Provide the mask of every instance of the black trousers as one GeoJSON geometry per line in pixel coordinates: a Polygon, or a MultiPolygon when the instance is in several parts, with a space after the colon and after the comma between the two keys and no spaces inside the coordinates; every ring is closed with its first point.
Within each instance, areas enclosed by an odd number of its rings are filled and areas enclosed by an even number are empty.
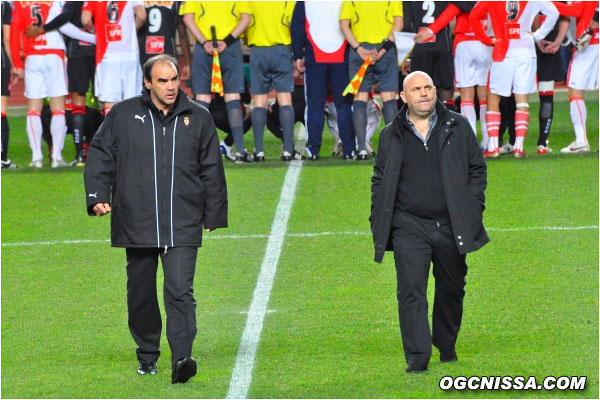
{"type": "Polygon", "coordinates": [[[136,351],[139,362],[147,363],[154,362],[159,358],[162,323],[157,294],[156,280],[159,254],[163,265],[164,281],[163,291],[165,308],[167,319],[167,337],[172,353],[172,364],[184,357],[191,356],[192,346],[197,330],[195,309],[197,305],[193,295],[193,284],[197,254],[197,247],[177,247],[166,250],[155,248],[127,248],[127,296],[129,329],[134,340],[138,347],[136,351]]]}
{"type": "Polygon", "coordinates": [[[465,279],[467,272],[466,255],[460,255],[453,237],[453,232],[449,223],[439,225],[434,221],[423,220],[406,213],[395,211],[392,226],[392,237],[397,276],[397,295],[400,326],[405,356],[407,363],[423,363],[427,365],[431,356],[433,343],[441,352],[454,350],[462,319],[465,279]],[[431,334],[428,317],[427,287],[430,263],[433,263],[433,273],[435,280],[435,290],[432,320],[433,329],[431,334]]]}

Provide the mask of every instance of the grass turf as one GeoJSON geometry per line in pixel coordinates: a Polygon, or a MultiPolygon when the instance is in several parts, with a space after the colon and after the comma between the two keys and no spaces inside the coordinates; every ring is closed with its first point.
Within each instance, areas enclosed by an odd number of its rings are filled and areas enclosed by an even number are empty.
{"type": "MultiPolygon", "coordinates": [[[[272,293],[258,351],[249,396],[257,398],[598,398],[598,112],[597,93],[588,104],[588,132],[592,153],[567,157],[557,151],[573,139],[567,102],[557,102],[550,143],[555,152],[542,158],[535,154],[537,104],[531,103],[532,122],[525,146],[530,158],[518,161],[507,156],[489,162],[485,221],[492,242],[467,258],[469,272],[463,325],[457,347],[459,363],[440,365],[435,350],[428,373],[416,376],[406,374],[396,313],[394,258],[388,253],[382,265],[374,264],[368,221],[372,163],[347,162],[327,156],[333,144],[329,133],[324,134],[323,158],[317,162],[304,162],[272,293]],[[588,379],[585,391],[442,391],[437,385],[443,376],[533,376],[586,375],[588,379]],[[589,227],[581,230],[549,230],[542,227],[589,227]]],[[[240,166],[226,162],[230,207],[230,228],[207,236],[204,248],[200,250],[196,278],[198,332],[193,354],[199,362],[199,374],[186,385],[170,385],[169,347],[164,336],[158,376],[136,376],[135,347],[127,329],[124,250],[109,247],[109,220],[86,217],[81,169],[41,170],[22,168],[31,160],[22,117],[11,117],[11,158],[23,167],[16,171],[2,171],[2,398],[217,398],[225,396],[250,303],[287,166],[278,160],[279,142],[266,134],[267,163],[240,166]],[[95,240],[90,243],[65,243],[69,240],[95,240]],[[223,235],[239,235],[243,237],[218,238],[223,235]]],[[[71,146],[67,145],[64,158],[73,157],[71,146]]]]}

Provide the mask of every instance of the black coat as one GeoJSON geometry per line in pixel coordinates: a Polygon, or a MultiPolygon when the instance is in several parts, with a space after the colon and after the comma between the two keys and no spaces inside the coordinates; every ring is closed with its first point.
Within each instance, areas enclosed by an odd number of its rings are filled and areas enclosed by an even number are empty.
{"type": "MultiPolygon", "coordinates": [[[[487,243],[489,239],[482,222],[482,214],[485,208],[486,164],[476,138],[467,120],[461,115],[448,110],[438,101],[436,108],[438,117],[435,129],[441,129],[433,139],[439,141],[441,178],[455,240],[459,253],[463,254],[477,250],[487,243]]],[[[391,239],[391,224],[402,161],[403,147],[402,131],[413,134],[406,118],[406,106],[397,115],[394,120],[381,131],[372,180],[371,198],[372,202],[370,219],[375,249],[375,262],[383,261],[384,252],[393,250],[391,239]]]]}
{"type": "Polygon", "coordinates": [[[201,246],[203,226],[212,229],[227,227],[227,194],[225,177],[216,129],[208,111],[203,107],[189,99],[181,89],[172,111],[163,119],[152,102],[148,93],[145,89],[142,95],[126,100],[114,106],[107,116],[91,142],[84,174],[88,215],[94,215],[92,208],[97,202],[111,203],[111,244],[117,247],[158,247],[201,246]]]}

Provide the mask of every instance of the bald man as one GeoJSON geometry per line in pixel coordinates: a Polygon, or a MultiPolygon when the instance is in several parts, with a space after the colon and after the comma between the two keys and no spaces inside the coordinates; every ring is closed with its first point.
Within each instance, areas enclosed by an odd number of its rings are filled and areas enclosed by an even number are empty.
{"type": "Polygon", "coordinates": [[[485,199],[484,194],[487,179],[486,166],[479,145],[470,125],[465,117],[449,110],[436,99],[436,89],[430,76],[417,70],[405,77],[401,98],[406,103],[391,123],[382,130],[372,177],[372,211],[370,219],[375,249],[375,262],[381,262],[386,251],[394,251],[397,276],[397,298],[401,333],[408,373],[418,373],[427,370],[432,352],[432,344],[439,349],[441,362],[458,361],[455,346],[461,324],[465,281],[467,272],[466,253],[479,249],[489,241],[482,220],[485,199]],[[433,274],[435,278],[435,297],[433,309],[433,328],[431,332],[428,319],[427,284],[430,263],[433,263],[433,274]]]}

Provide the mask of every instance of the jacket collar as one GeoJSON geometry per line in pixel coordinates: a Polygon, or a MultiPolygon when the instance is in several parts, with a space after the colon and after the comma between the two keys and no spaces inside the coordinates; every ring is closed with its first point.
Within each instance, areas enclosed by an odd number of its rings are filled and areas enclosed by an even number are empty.
{"type": "Polygon", "coordinates": [[[174,106],[168,114],[164,115],[156,106],[151,99],[149,90],[143,87],[142,95],[142,99],[143,103],[147,106],[156,114],[165,119],[169,119],[183,112],[187,111],[191,109],[187,94],[180,88],[178,92],[177,98],[174,104],[174,106]]]}
{"type": "MultiPolygon", "coordinates": [[[[405,103],[396,116],[392,123],[393,130],[396,134],[400,134],[401,129],[406,128],[411,129],[408,125],[407,114],[407,106],[405,103]]],[[[449,120],[450,112],[442,102],[437,98],[436,105],[436,112],[438,116],[436,126],[449,120]]],[[[453,120],[451,124],[451,125],[455,122],[453,120]]]]}

